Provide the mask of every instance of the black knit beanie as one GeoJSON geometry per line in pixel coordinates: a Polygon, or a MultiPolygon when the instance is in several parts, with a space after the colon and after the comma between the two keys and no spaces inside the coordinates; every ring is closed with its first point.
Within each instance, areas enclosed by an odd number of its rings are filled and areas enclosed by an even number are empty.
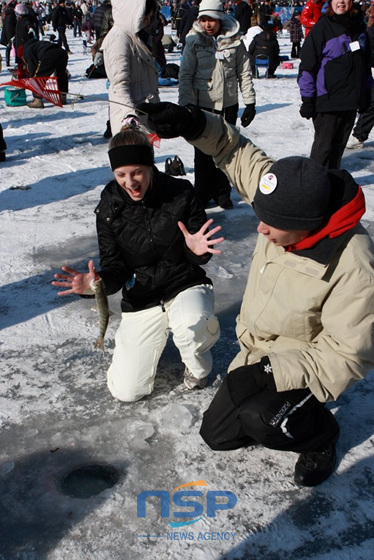
{"type": "Polygon", "coordinates": [[[320,227],[327,217],[327,209],[329,204],[331,187],[328,172],[322,165],[306,157],[293,156],[291,157],[283,158],[274,163],[267,174],[262,177],[254,198],[253,208],[259,219],[267,225],[283,230],[314,230],[320,227]]]}

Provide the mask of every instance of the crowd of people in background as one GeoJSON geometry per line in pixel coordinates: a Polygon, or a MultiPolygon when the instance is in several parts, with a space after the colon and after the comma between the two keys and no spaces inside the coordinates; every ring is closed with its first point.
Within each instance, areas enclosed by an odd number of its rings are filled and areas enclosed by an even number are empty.
{"type": "MultiPolygon", "coordinates": [[[[145,28],[133,20],[132,13],[118,17],[114,26],[111,0],[64,0],[44,1],[6,0],[1,3],[1,43],[5,48],[5,64],[17,77],[40,76],[40,69],[47,75],[57,75],[65,96],[68,89],[68,57],[72,54],[67,37],[67,30],[72,30],[74,37],[82,37],[83,52],[92,53],[92,63],[86,71],[89,78],[109,78],[109,97],[111,101],[124,104],[125,110],[110,103],[110,114],[104,136],[109,139],[120,127],[123,117],[134,113],[135,102],[148,96],[158,100],[158,78],[171,75],[178,78],[182,104],[187,88],[193,91],[192,78],[186,70],[187,60],[191,60],[191,49],[184,51],[189,37],[198,37],[195,27],[199,19],[200,0],[155,1],[152,19],[145,28]],[[121,70],[116,59],[118,46],[109,48],[122,25],[126,37],[132,37],[138,51],[137,61],[144,60],[143,66],[127,65],[121,70]],[[178,47],[181,55],[181,73],[177,65],[169,65],[168,73],[164,47],[168,44],[167,53],[178,47]],[[130,67],[135,76],[140,69],[143,77],[136,84],[127,78],[130,67]],[[167,24],[172,25],[168,43],[163,30],[167,24]],[[60,50],[42,45],[47,41],[60,50]],[[134,95],[134,89],[143,93],[134,95]],[[29,53],[34,53],[32,61],[29,53]]],[[[336,105],[331,101],[321,104],[325,94],[313,89],[312,82],[319,83],[319,63],[327,77],[331,75],[329,54],[326,71],[320,57],[325,45],[314,42],[317,32],[309,37],[314,28],[320,29],[321,15],[327,16],[322,20],[328,22],[334,12],[331,7],[334,0],[283,1],[275,3],[270,0],[228,0],[219,3],[225,20],[231,23],[243,51],[247,67],[237,79],[244,96],[245,111],[255,103],[248,102],[243,84],[257,77],[257,66],[259,59],[266,59],[268,79],[276,78],[276,71],[281,62],[278,38],[283,28],[288,31],[291,44],[290,59],[301,60],[298,80],[302,101],[300,112],[302,117],[312,119],[316,131],[311,156],[331,167],[339,167],[344,148],[362,148],[373,126],[373,100],[367,82],[360,93],[351,96],[350,106],[344,88],[360,89],[360,83],[370,78],[371,68],[370,53],[373,49],[374,1],[350,2],[350,14],[355,13],[357,39],[367,44],[362,60],[361,78],[357,74],[358,55],[354,55],[356,71],[345,77],[343,90],[334,97],[340,100],[336,105]],[[355,122],[357,110],[361,113],[350,141],[349,137],[355,122]],[[343,111],[345,116],[339,115],[339,127],[336,123],[336,111],[343,111]],[[327,123],[327,112],[334,120],[335,124],[327,123]],[[334,126],[338,129],[331,139],[329,134],[334,126]],[[337,155],[326,156],[330,149],[337,155]],[[331,146],[322,148],[322,142],[331,146]]],[[[220,26],[212,39],[213,53],[224,49],[226,39],[222,41],[220,26]]],[[[229,122],[236,122],[238,106],[231,116],[231,102],[223,101],[225,115],[229,122]]],[[[213,199],[220,199],[222,207],[231,208],[229,197],[215,193],[213,199]]],[[[34,100],[28,104],[31,108],[44,108],[42,98],[34,96],[34,100]]],[[[209,64],[216,85],[218,62],[209,64]]],[[[196,160],[196,187],[198,191],[201,164],[196,160]]],[[[204,108],[208,110],[218,103],[202,101],[204,108]]],[[[345,31],[352,37],[351,15],[345,31]]],[[[199,76],[199,57],[196,58],[194,73],[199,76]]],[[[207,192],[202,198],[205,206],[211,197],[207,192]]],[[[204,28],[202,37],[209,33],[204,28]]]]}
{"type": "MultiPolygon", "coordinates": [[[[92,54],[92,63],[86,70],[88,78],[107,78],[110,72],[110,98],[115,101],[131,99],[134,94],[125,75],[122,81],[116,68],[114,75],[111,69],[115,60],[114,53],[110,63],[108,46],[113,39],[114,33],[107,43],[107,65],[105,61],[103,41],[114,24],[111,0],[48,0],[44,1],[6,0],[1,3],[1,33],[0,42],[5,48],[5,64],[17,77],[40,76],[40,67],[48,75],[57,74],[65,95],[67,91],[68,57],[72,54],[67,37],[67,30],[72,30],[74,37],[82,37],[83,52],[92,54]],[[54,50],[38,43],[48,41],[63,50],[54,50]],[[117,83],[122,84],[120,96],[112,95],[117,83]],[[26,43],[29,62],[29,66],[23,55],[23,50],[26,43]],[[30,52],[39,53],[30,65],[30,52]],[[30,50],[30,42],[35,43],[30,50]]],[[[261,57],[267,60],[266,78],[276,78],[276,71],[281,62],[278,38],[283,29],[288,30],[291,44],[290,59],[301,60],[301,74],[298,81],[303,102],[300,114],[305,118],[312,118],[315,126],[325,125],[320,136],[326,141],[325,128],[331,129],[330,125],[326,125],[326,119],[317,118],[319,94],[305,92],[305,61],[312,50],[308,36],[321,17],[327,12],[331,2],[319,0],[273,2],[269,0],[258,2],[251,0],[230,0],[221,2],[224,17],[238,25],[238,35],[245,46],[249,64],[248,80],[257,77],[256,63],[261,57]]],[[[146,65],[146,78],[142,81],[149,84],[149,72],[154,62],[157,73],[154,77],[172,76],[179,79],[179,69],[176,64],[167,66],[165,44],[169,53],[176,47],[180,50],[182,70],[180,88],[185,89],[185,64],[183,57],[187,37],[194,34],[193,26],[198,20],[200,0],[157,1],[157,8],[147,28],[134,30],[131,15],[126,18],[126,24],[134,35],[140,49],[142,44],[152,60],[152,65],[146,65]],[[165,38],[164,29],[167,24],[171,25],[171,34],[165,38]]],[[[372,95],[366,92],[365,100],[354,104],[350,109],[350,118],[342,136],[338,133],[339,154],[327,165],[338,166],[345,147],[352,148],[362,148],[373,126],[373,108],[372,95]],[[347,141],[354,125],[357,109],[362,113],[353,132],[352,139],[347,141]]],[[[368,46],[373,44],[374,1],[367,0],[351,6],[357,13],[356,19],[361,22],[362,29],[366,29],[368,46]]],[[[104,137],[111,138],[114,114],[122,112],[111,103],[110,110],[113,116],[108,119],[104,137]]],[[[34,108],[44,108],[43,100],[35,96],[29,107],[34,108]]],[[[321,159],[321,155],[315,155],[321,141],[315,138],[311,155],[321,159]]],[[[154,87],[146,86],[149,95],[155,98],[158,92],[156,80],[154,87]]],[[[223,207],[231,207],[228,196],[221,198],[223,207]]],[[[370,73],[371,61],[366,63],[366,73],[370,73]]],[[[328,110],[340,110],[340,104],[328,110]]],[[[312,71],[317,77],[318,71],[315,67],[312,71]]],[[[118,131],[118,125],[114,123],[114,129],[118,131]]],[[[236,122],[236,114],[231,120],[236,122]]],[[[365,51],[370,53],[370,46],[365,51]]]]}

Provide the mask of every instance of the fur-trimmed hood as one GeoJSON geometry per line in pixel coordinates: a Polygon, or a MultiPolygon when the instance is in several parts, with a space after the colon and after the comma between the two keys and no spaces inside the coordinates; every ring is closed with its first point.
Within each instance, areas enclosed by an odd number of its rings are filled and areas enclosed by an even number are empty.
{"type": "Polygon", "coordinates": [[[224,14],[222,21],[222,26],[220,35],[214,39],[206,34],[199,20],[195,21],[189,34],[195,34],[206,38],[207,43],[213,40],[217,42],[217,47],[222,48],[227,44],[227,40],[231,45],[234,38],[235,40],[237,35],[238,35],[237,39],[240,40],[239,30],[240,26],[238,21],[224,14]]]}

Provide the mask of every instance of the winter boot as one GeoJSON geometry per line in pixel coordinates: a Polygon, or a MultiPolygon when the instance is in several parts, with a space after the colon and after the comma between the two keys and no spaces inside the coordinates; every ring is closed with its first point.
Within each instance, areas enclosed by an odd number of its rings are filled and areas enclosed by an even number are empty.
{"type": "Polygon", "coordinates": [[[67,94],[65,93],[61,93],[61,101],[62,105],[66,105],[67,103],[67,94]]]}
{"type": "Polygon", "coordinates": [[[33,108],[44,108],[44,104],[42,99],[41,98],[37,98],[35,97],[33,101],[27,104],[28,107],[33,108]]]}
{"type": "Polygon", "coordinates": [[[302,453],[295,465],[294,477],[295,483],[301,486],[312,487],[325,481],[333,472],[336,462],[336,455],[335,446],[337,439],[337,437],[327,444],[321,449],[313,451],[302,453]]]}
{"type": "Polygon", "coordinates": [[[195,388],[203,389],[206,386],[207,382],[207,376],[203,378],[199,379],[194,376],[189,370],[186,366],[185,368],[184,377],[184,384],[187,388],[191,390],[195,388]]]}

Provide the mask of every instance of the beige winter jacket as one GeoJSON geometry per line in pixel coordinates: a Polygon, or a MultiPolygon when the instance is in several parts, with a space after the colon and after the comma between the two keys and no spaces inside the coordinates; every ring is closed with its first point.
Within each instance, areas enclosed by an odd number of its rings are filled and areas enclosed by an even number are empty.
{"type": "Polygon", "coordinates": [[[113,135],[120,131],[122,120],[129,115],[136,115],[135,109],[136,105],[148,99],[151,102],[159,102],[158,87],[158,73],[154,61],[150,52],[136,34],[142,29],[143,25],[146,0],[111,0],[114,25],[105,38],[102,45],[105,68],[110,84],[109,90],[111,127],[113,135]]]}
{"type": "Polygon", "coordinates": [[[193,28],[187,36],[179,73],[179,105],[186,105],[191,104],[219,111],[238,103],[238,84],[245,104],[246,105],[255,103],[255,95],[248,56],[244,45],[238,33],[240,23],[225,15],[222,24],[222,34],[215,39],[206,35],[203,31],[201,24],[198,20],[193,24],[193,28]]]}
{"type": "MultiPolygon", "coordinates": [[[[268,241],[263,235],[259,235],[253,255],[248,281],[237,323],[237,333],[241,350],[231,364],[230,370],[242,365],[258,362],[263,355],[268,355],[272,364],[277,390],[283,391],[308,387],[321,402],[335,400],[344,390],[363,377],[374,365],[374,245],[367,232],[360,223],[349,233],[326,266],[314,260],[290,253],[268,241]]],[[[215,156],[216,165],[228,173],[231,181],[242,198],[251,205],[261,176],[269,170],[273,160],[232,127],[215,115],[207,114],[207,124],[203,136],[192,143],[208,154],[215,156]]]]}

